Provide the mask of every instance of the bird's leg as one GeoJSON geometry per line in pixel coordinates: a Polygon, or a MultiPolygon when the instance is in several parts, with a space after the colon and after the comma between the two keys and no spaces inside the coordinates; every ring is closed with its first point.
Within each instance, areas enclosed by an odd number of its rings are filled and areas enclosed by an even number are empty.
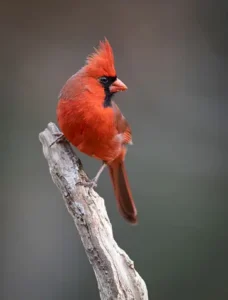
{"type": "Polygon", "coordinates": [[[85,182],[83,181],[76,182],[78,183],[76,184],[82,185],[86,187],[90,187],[88,188],[91,189],[95,187],[97,187],[97,183],[100,176],[104,169],[105,169],[106,165],[103,161],[102,165],[98,171],[96,175],[93,179],[90,180],[85,182]]]}
{"type": "Polygon", "coordinates": [[[65,141],[66,141],[66,139],[63,133],[59,132],[52,134],[57,138],[48,146],[51,147],[56,143],[59,143],[65,141]]]}
{"type": "Polygon", "coordinates": [[[106,166],[106,165],[103,161],[102,165],[98,171],[96,175],[92,180],[97,186],[97,183],[101,174],[105,168],[106,166]]]}

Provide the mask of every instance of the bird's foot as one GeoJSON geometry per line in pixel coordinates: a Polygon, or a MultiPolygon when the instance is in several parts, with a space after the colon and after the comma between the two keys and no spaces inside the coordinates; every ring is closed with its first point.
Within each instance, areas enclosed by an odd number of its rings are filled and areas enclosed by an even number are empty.
{"type": "Polygon", "coordinates": [[[85,181],[81,180],[77,182],[77,185],[81,185],[85,187],[93,188],[97,187],[97,183],[95,179],[93,179],[85,181]]]}
{"type": "Polygon", "coordinates": [[[63,133],[59,132],[57,133],[52,134],[57,138],[50,144],[49,148],[50,147],[51,147],[56,143],[58,143],[66,141],[66,139],[63,133]]]}
{"type": "Polygon", "coordinates": [[[97,187],[97,182],[96,178],[92,179],[87,179],[86,181],[82,180],[78,181],[76,184],[76,185],[80,185],[86,187],[90,188],[89,189],[88,193],[90,194],[92,190],[93,189],[97,187]]]}

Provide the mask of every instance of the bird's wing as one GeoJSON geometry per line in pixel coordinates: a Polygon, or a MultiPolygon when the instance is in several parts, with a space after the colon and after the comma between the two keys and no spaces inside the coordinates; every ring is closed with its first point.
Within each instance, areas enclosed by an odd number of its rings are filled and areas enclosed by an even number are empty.
{"type": "Polygon", "coordinates": [[[116,103],[112,101],[112,107],[114,111],[115,120],[116,126],[116,128],[119,134],[122,134],[123,139],[123,143],[126,144],[131,144],[132,142],[132,136],[131,129],[129,124],[121,112],[119,108],[116,103]]]}

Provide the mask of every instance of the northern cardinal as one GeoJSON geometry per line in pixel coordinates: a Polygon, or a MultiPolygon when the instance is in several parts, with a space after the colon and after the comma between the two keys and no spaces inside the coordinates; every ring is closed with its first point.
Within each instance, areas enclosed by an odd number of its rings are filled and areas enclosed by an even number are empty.
{"type": "Polygon", "coordinates": [[[88,57],[85,65],[65,83],[60,93],[57,109],[57,117],[60,128],[62,130],[64,137],[82,152],[103,162],[95,178],[84,185],[96,186],[99,177],[106,165],[108,166],[116,197],[120,213],[125,219],[131,223],[137,223],[137,211],[132,196],[124,163],[125,156],[127,152],[127,145],[132,143],[132,138],[130,126],[118,107],[113,101],[114,94],[120,91],[124,91],[128,88],[116,75],[113,52],[110,44],[107,39],[99,43],[99,47],[95,52],[88,57]]]}

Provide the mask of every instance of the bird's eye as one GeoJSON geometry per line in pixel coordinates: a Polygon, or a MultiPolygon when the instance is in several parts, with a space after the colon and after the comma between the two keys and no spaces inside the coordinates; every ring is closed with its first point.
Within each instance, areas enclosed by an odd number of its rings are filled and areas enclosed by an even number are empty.
{"type": "Polygon", "coordinates": [[[107,84],[108,82],[108,78],[104,76],[102,77],[100,77],[99,80],[102,84],[107,84]]]}

